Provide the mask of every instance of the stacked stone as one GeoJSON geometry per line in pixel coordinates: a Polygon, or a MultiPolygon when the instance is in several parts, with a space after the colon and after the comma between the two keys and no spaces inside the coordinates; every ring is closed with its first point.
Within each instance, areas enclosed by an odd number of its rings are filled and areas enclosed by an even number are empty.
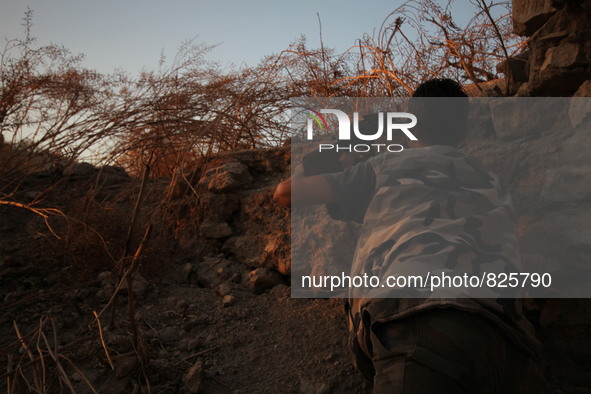
{"type": "MultiPolygon", "coordinates": [[[[551,101],[562,105],[548,110],[546,119],[521,119],[534,125],[542,121],[555,125],[562,122],[563,126],[545,127],[546,133],[523,132],[517,135],[503,135],[503,125],[494,124],[486,135],[472,138],[471,150],[510,183],[519,217],[523,261],[530,267],[544,267],[549,271],[554,271],[556,280],[571,284],[575,275],[588,275],[591,259],[591,232],[588,224],[591,219],[591,156],[588,148],[591,144],[591,99],[579,99],[591,96],[591,0],[513,0],[513,21],[515,34],[528,37],[527,51],[496,66],[510,82],[510,94],[519,97],[575,97],[551,101]]],[[[529,317],[538,329],[538,334],[544,346],[546,383],[552,392],[587,392],[591,385],[588,375],[591,347],[588,340],[588,333],[591,328],[591,302],[586,299],[550,299],[526,299],[529,317]]],[[[519,111],[511,111],[500,103],[497,109],[506,115],[497,118],[507,121],[519,118],[519,111]]]]}
{"type": "Polygon", "coordinates": [[[504,73],[511,82],[510,93],[517,96],[572,96],[585,81],[591,78],[591,0],[513,0],[513,16],[514,32],[519,35],[529,37],[527,51],[498,65],[498,71],[504,73]]]}

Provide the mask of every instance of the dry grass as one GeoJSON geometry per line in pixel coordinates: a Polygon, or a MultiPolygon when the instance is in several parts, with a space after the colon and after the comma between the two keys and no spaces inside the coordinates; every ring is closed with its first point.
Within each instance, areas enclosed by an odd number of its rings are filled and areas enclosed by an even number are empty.
{"type": "Polygon", "coordinates": [[[18,344],[21,349],[20,355],[11,353],[6,354],[7,360],[7,370],[3,375],[6,380],[7,394],[28,393],[61,393],[68,392],[73,393],[77,392],[72,383],[71,374],[76,372],[80,380],[84,382],[89,390],[94,393],[98,393],[80,368],[69,358],[63,353],[63,349],[59,345],[58,334],[54,320],[50,318],[41,318],[36,330],[22,335],[18,326],[14,321],[14,330],[18,339],[18,344]]]}

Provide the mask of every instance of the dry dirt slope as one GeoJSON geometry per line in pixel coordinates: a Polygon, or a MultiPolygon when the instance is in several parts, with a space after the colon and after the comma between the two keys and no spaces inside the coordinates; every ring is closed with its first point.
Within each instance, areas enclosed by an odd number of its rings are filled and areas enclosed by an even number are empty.
{"type": "MultiPolygon", "coordinates": [[[[98,169],[82,164],[65,176],[60,173],[37,173],[24,178],[15,190],[12,201],[40,201],[35,207],[55,207],[68,216],[49,215],[50,230],[40,215],[18,206],[0,206],[0,309],[0,347],[2,363],[2,391],[28,392],[42,384],[51,392],[67,391],[66,380],[79,392],[91,392],[85,379],[100,393],[150,392],[263,393],[289,392],[296,393],[366,392],[368,386],[350,364],[345,345],[346,332],[341,300],[292,299],[289,295],[287,211],[270,203],[272,184],[285,175],[289,158],[284,148],[265,152],[245,152],[212,161],[195,170],[203,180],[194,184],[198,198],[180,182],[152,181],[142,205],[128,255],[133,255],[148,224],[153,226],[139,259],[140,266],[133,283],[133,319],[129,317],[128,289],[119,290],[114,308],[106,308],[101,318],[103,339],[92,315],[105,309],[117,286],[117,257],[123,250],[133,207],[138,198],[139,182],[115,168],[98,169]],[[40,332],[44,333],[52,350],[50,354],[40,332]],[[51,354],[57,357],[64,372],[59,369],[51,354]],[[23,339],[19,345],[15,326],[23,339]],[[113,326],[109,324],[114,309],[113,326]]],[[[128,268],[132,260],[129,256],[118,263],[128,268]]]]}

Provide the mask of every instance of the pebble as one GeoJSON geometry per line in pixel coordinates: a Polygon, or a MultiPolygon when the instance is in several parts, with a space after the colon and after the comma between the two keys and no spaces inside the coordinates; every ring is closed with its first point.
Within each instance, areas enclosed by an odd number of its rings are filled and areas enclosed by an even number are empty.
{"type": "Polygon", "coordinates": [[[191,352],[197,349],[202,346],[203,342],[204,341],[200,338],[196,338],[192,339],[189,339],[187,342],[187,347],[186,345],[187,351],[191,352]]]}
{"type": "Polygon", "coordinates": [[[224,296],[229,295],[231,291],[231,286],[226,282],[224,282],[219,285],[218,284],[217,290],[216,288],[218,294],[223,297],[224,296]]]}
{"type": "Polygon", "coordinates": [[[136,357],[132,356],[131,357],[127,357],[119,361],[116,366],[115,371],[116,376],[120,378],[127,376],[131,374],[137,369],[138,361],[136,357]]]}
{"type": "Polygon", "coordinates": [[[112,275],[110,271],[106,271],[99,273],[97,276],[97,281],[99,281],[103,286],[110,282],[111,278],[112,275]]]}
{"type": "Polygon", "coordinates": [[[281,275],[277,272],[263,267],[260,267],[250,272],[247,277],[247,284],[251,292],[258,294],[262,294],[265,290],[270,289],[279,284],[282,283],[282,279],[281,275]]]}
{"type": "Polygon", "coordinates": [[[203,362],[198,360],[185,374],[182,379],[186,389],[192,393],[198,393],[203,391],[204,387],[204,380],[205,376],[203,362]]]}
{"type": "Polygon", "coordinates": [[[234,296],[230,295],[225,295],[222,300],[222,305],[225,307],[231,306],[233,304],[234,300],[234,296]]]}

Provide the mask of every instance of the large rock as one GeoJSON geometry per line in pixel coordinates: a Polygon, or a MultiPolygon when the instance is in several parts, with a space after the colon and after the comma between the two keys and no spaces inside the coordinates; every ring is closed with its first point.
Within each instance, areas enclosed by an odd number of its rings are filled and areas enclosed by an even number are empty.
{"type": "Polygon", "coordinates": [[[525,137],[535,137],[550,129],[556,121],[557,108],[556,107],[556,102],[549,99],[545,100],[539,98],[535,99],[521,98],[514,98],[512,99],[502,98],[490,100],[490,106],[495,135],[502,140],[509,141],[525,137]],[[531,107],[535,102],[535,108],[531,107]]]}
{"type": "Polygon", "coordinates": [[[65,168],[63,172],[65,176],[70,176],[85,177],[93,175],[98,171],[97,167],[89,163],[85,162],[81,162],[79,163],[75,163],[65,168]]]}
{"type": "Polygon", "coordinates": [[[218,256],[205,256],[202,260],[192,264],[191,270],[194,275],[196,283],[201,287],[210,288],[215,288],[226,280],[230,278],[233,273],[238,271],[237,264],[230,260],[223,258],[223,254],[218,256]]]}
{"type": "Polygon", "coordinates": [[[574,246],[587,247],[591,246],[591,228],[589,224],[591,221],[591,210],[584,203],[574,208],[569,208],[565,207],[559,212],[548,213],[544,217],[544,227],[549,234],[553,234],[554,238],[554,242],[556,242],[560,245],[573,247],[574,246]]]}
{"type": "Polygon", "coordinates": [[[263,260],[266,265],[274,267],[279,272],[284,275],[291,275],[290,235],[286,233],[280,233],[278,234],[272,234],[267,236],[265,241],[266,243],[263,252],[263,260]]]}
{"type": "Polygon", "coordinates": [[[570,68],[564,68],[551,66],[546,68],[538,73],[534,80],[529,83],[529,96],[548,96],[565,97],[572,96],[583,82],[591,77],[591,69],[586,65],[570,68]]]}
{"type": "Polygon", "coordinates": [[[265,246],[265,237],[254,235],[245,235],[243,236],[237,236],[229,238],[222,247],[222,251],[232,254],[239,262],[249,266],[259,265],[262,263],[265,246]]]}
{"type": "Polygon", "coordinates": [[[515,34],[526,36],[530,36],[544,24],[557,10],[552,6],[553,0],[513,0],[512,13],[513,25],[515,34]]]}
{"type": "Polygon", "coordinates": [[[216,223],[223,222],[227,222],[240,207],[240,200],[238,195],[234,194],[214,194],[208,193],[201,196],[198,201],[198,206],[197,210],[199,214],[200,219],[216,223]]]}
{"type": "Polygon", "coordinates": [[[270,289],[279,284],[283,282],[281,275],[274,271],[263,267],[261,267],[252,271],[247,275],[246,279],[246,283],[250,291],[256,294],[261,294],[266,290],[270,289]]]}
{"type": "Polygon", "coordinates": [[[567,68],[585,64],[584,63],[585,59],[582,45],[575,42],[562,42],[558,46],[549,48],[546,53],[545,60],[541,67],[541,72],[550,67],[567,68]]]}
{"type": "Polygon", "coordinates": [[[519,96],[571,96],[585,80],[591,79],[591,70],[589,66],[591,50],[591,41],[587,38],[591,32],[591,14],[579,6],[576,1],[562,1],[562,7],[550,17],[542,27],[533,34],[528,42],[528,47],[530,52],[528,69],[529,81],[520,88],[519,96]]]}
{"type": "Polygon", "coordinates": [[[325,207],[314,206],[310,207],[300,207],[292,210],[291,247],[291,267],[292,277],[298,277],[302,275],[339,275],[343,272],[349,272],[359,233],[360,225],[352,222],[348,223],[333,220],[329,216],[325,207]]]}
{"type": "MultiPolygon", "coordinates": [[[[142,275],[138,272],[133,275],[132,286],[134,295],[139,296],[143,296],[149,288],[149,283],[147,279],[142,275]]],[[[122,283],[121,290],[127,293],[128,289],[128,284],[127,280],[122,283]]]]}
{"type": "Polygon", "coordinates": [[[572,97],[591,97],[591,80],[588,80],[583,83],[575,93],[572,97]]]}
{"type": "Polygon", "coordinates": [[[200,227],[200,231],[201,235],[207,238],[219,239],[228,237],[232,235],[232,230],[230,226],[229,226],[227,222],[213,222],[207,221],[202,223],[200,227]]]}
{"type": "Polygon", "coordinates": [[[571,101],[569,111],[569,116],[571,123],[572,127],[575,128],[582,124],[584,121],[589,119],[591,112],[591,80],[587,80],[582,84],[573,96],[574,97],[571,101]]]}
{"type": "Polygon", "coordinates": [[[204,179],[199,183],[206,186],[208,190],[218,193],[223,193],[235,191],[252,182],[252,178],[246,166],[238,161],[230,161],[218,167],[206,171],[204,179]]]}
{"type": "Polygon", "coordinates": [[[545,177],[544,187],[542,191],[542,198],[551,202],[570,202],[591,199],[591,166],[563,166],[559,168],[548,170],[545,177]]]}
{"type": "Polygon", "coordinates": [[[488,140],[496,138],[495,133],[494,126],[492,122],[489,103],[488,100],[470,100],[470,111],[468,117],[468,131],[466,137],[466,142],[480,144],[488,140]]]}
{"type": "MultiPolygon", "coordinates": [[[[560,158],[561,162],[567,164],[588,165],[591,161],[591,155],[589,148],[591,145],[591,133],[588,127],[578,127],[574,134],[563,143],[560,158]]],[[[582,126],[591,124],[591,120],[588,119],[582,126]]]]}
{"type": "Polygon", "coordinates": [[[526,53],[510,58],[496,65],[497,72],[504,74],[511,82],[511,89],[515,92],[520,85],[528,80],[527,70],[527,63],[529,55],[526,51],[526,53]]]}
{"type": "Polygon", "coordinates": [[[506,89],[506,79],[495,79],[493,80],[476,84],[474,83],[463,86],[464,90],[469,97],[501,97],[505,95],[506,89]]]}

